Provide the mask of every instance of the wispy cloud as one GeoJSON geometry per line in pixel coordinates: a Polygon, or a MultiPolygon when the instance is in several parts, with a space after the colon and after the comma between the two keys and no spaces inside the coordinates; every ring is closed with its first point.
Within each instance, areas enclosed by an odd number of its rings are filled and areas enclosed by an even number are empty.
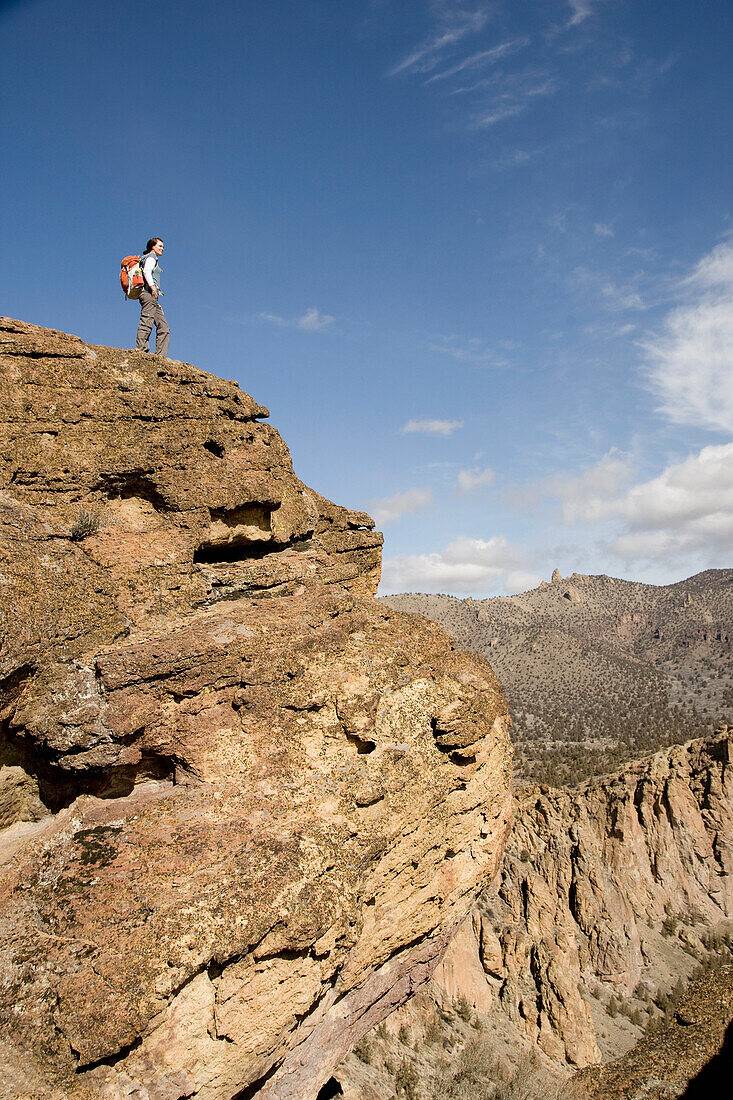
{"type": "Polygon", "coordinates": [[[489,12],[484,4],[468,8],[460,3],[435,5],[439,26],[435,33],[426,39],[407,56],[390,70],[390,75],[394,76],[403,73],[424,73],[432,71],[439,63],[444,52],[451,47],[456,45],[468,36],[482,30],[489,18],[489,12]]]}
{"type": "Polygon", "coordinates": [[[459,420],[435,419],[420,419],[422,420],[411,419],[399,430],[403,433],[419,433],[444,436],[446,437],[451,435],[457,430],[463,427],[463,421],[459,420]]]}
{"type": "Polygon", "coordinates": [[[679,53],[672,53],[660,61],[654,58],[638,59],[630,49],[624,48],[621,52],[611,59],[609,68],[596,71],[588,84],[588,90],[593,91],[602,88],[622,88],[627,93],[631,92],[643,95],[648,94],[654,85],[669,72],[679,59],[679,53]]]}
{"type": "Polygon", "coordinates": [[[495,473],[489,468],[484,468],[474,467],[473,469],[459,470],[457,477],[457,488],[456,490],[459,495],[469,495],[493,484],[495,479],[495,473]]]}
{"type": "Polygon", "coordinates": [[[478,68],[495,63],[501,59],[527,46],[530,40],[526,36],[510,40],[488,49],[476,52],[427,79],[426,84],[437,82],[472,69],[478,68]]]}
{"type": "Polygon", "coordinates": [[[379,527],[393,522],[405,515],[414,513],[429,507],[433,504],[433,489],[429,486],[420,488],[414,488],[383,498],[375,498],[368,502],[367,509],[379,527]]]}
{"type": "Polygon", "coordinates": [[[334,317],[323,313],[315,307],[311,307],[296,321],[297,327],[307,331],[318,331],[332,324],[335,319],[334,317]]]}
{"type": "Polygon", "coordinates": [[[505,368],[510,364],[506,356],[485,345],[483,341],[477,338],[462,339],[457,336],[452,335],[439,338],[429,345],[430,350],[450,357],[458,362],[483,367],[505,368]]]}
{"type": "Polygon", "coordinates": [[[594,226],[594,232],[596,236],[603,238],[610,238],[614,236],[614,231],[612,227],[604,223],[596,223],[594,226]]]}
{"type": "Polygon", "coordinates": [[[543,501],[552,498],[560,503],[563,522],[570,524],[593,522],[606,519],[617,513],[617,507],[620,496],[631,481],[636,470],[636,463],[632,456],[612,447],[602,458],[591,466],[575,474],[558,474],[528,481],[520,485],[508,486],[502,494],[509,506],[520,511],[536,511],[543,501]]]}
{"type": "Polygon", "coordinates": [[[486,163],[484,171],[501,172],[524,166],[541,154],[541,150],[528,151],[523,149],[513,149],[500,154],[486,163]]]}
{"type": "Polygon", "coordinates": [[[644,311],[647,307],[639,291],[632,286],[619,284],[611,280],[607,280],[602,285],[600,290],[610,309],[621,311],[633,310],[644,311]]]}
{"type": "Polygon", "coordinates": [[[675,423],[691,425],[717,431],[733,432],[733,242],[726,240],[702,258],[680,288],[688,299],[670,312],[661,331],[646,338],[643,345],[646,354],[648,382],[661,399],[658,411],[675,423]]]}
{"type": "Polygon", "coordinates": [[[504,119],[523,113],[535,100],[553,94],[558,86],[558,79],[551,75],[519,73],[507,78],[501,91],[497,91],[490,99],[487,105],[475,111],[470,124],[476,129],[483,129],[494,125],[504,119]]]}
{"type": "Polygon", "coordinates": [[[526,554],[511,545],[504,536],[495,536],[487,540],[459,536],[439,552],[396,556],[384,562],[382,581],[385,592],[413,591],[487,594],[498,591],[515,591],[535,587],[542,577],[527,569],[526,554]]]}
{"type": "Polygon", "coordinates": [[[316,307],[311,307],[301,316],[293,318],[287,318],[268,312],[262,312],[258,315],[261,320],[276,324],[281,327],[296,327],[309,332],[319,331],[329,326],[334,322],[335,318],[322,312],[316,307]]]}
{"type": "Polygon", "coordinates": [[[607,309],[612,312],[643,311],[648,309],[648,303],[642,295],[643,279],[641,273],[636,273],[624,281],[618,281],[610,277],[606,273],[592,270],[581,264],[573,270],[570,277],[572,283],[578,291],[584,291],[598,297],[607,309]]]}
{"type": "Polygon", "coordinates": [[[568,0],[569,6],[571,10],[571,16],[567,25],[570,27],[579,25],[591,16],[598,5],[598,0],[568,0]]]}

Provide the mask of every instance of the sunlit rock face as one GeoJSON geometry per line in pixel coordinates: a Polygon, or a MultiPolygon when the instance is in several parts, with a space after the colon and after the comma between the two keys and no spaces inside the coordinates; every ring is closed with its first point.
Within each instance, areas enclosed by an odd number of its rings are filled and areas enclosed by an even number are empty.
{"type": "Polygon", "coordinates": [[[253,1097],[310,1100],[357,1039],[429,978],[456,927],[499,865],[510,814],[508,716],[498,684],[483,658],[458,652],[438,627],[375,603],[381,541],[367,515],[335,506],[296,479],[285,444],[264,419],[268,412],[230,382],[160,357],[88,345],[76,338],[7,319],[0,321],[3,421],[0,439],[0,719],[0,924],[4,947],[0,1001],[0,1092],[7,1096],[136,1098],[253,1097]]]}

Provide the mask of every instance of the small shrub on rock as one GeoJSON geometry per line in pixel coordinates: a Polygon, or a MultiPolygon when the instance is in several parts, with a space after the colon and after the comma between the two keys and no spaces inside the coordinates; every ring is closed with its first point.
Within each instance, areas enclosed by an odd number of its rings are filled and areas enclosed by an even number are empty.
{"type": "Polygon", "coordinates": [[[353,1049],[353,1052],[358,1059],[367,1065],[371,1064],[372,1058],[372,1045],[365,1036],[357,1043],[353,1049]]]}
{"type": "Polygon", "coordinates": [[[428,1022],[425,1031],[425,1042],[428,1044],[435,1044],[439,1042],[442,1034],[440,1024],[436,1015],[433,1015],[428,1022]]]}
{"type": "Polygon", "coordinates": [[[395,1093],[396,1097],[406,1100],[418,1100],[418,1094],[417,1090],[419,1082],[418,1074],[413,1064],[408,1059],[403,1059],[397,1069],[395,1076],[395,1093]]]}
{"type": "Polygon", "coordinates": [[[70,531],[70,537],[72,541],[81,541],[86,538],[94,535],[98,532],[100,525],[100,519],[98,515],[87,511],[81,506],[76,516],[70,531]]]}
{"type": "Polygon", "coordinates": [[[662,924],[662,933],[666,936],[671,936],[675,934],[679,922],[678,917],[673,914],[668,914],[665,918],[662,924]]]}

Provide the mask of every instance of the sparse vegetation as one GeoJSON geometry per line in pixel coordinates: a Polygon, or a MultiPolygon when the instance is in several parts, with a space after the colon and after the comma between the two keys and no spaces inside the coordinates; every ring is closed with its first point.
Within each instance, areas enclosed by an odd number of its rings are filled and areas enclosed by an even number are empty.
{"type": "Polygon", "coordinates": [[[425,1032],[425,1044],[434,1044],[440,1042],[442,1033],[439,1021],[436,1015],[433,1015],[429,1020],[425,1032]]]}
{"type": "Polygon", "coordinates": [[[490,1045],[485,1039],[470,1039],[452,1066],[447,1067],[434,1090],[428,1093],[429,1100],[554,1100],[558,1090],[547,1082],[535,1056],[524,1056],[516,1067],[508,1067],[493,1055],[490,1045]]]}
{"type": "Polygon", "coordinates": [[[419,1084],[419,1077],[416,1069],[412,1062],[407,1059],[403,1059],[400,1063],[395,1074],[395,1093],[396,1097],[406,1100],[419,1100],[418,1086],[419,1084]]]}
{"type": "Polygon", "coordinates": [[[100,526],[100,518],[96,513],[88,512],[82,507],[80,507],[70,530],[70,537],[72,541],[81,541],[88,537],[95,535],[98,531],[100,526]]]}
{"type": "Polygon", "coordinates": [[[418,594],[388,597],[390,605],[423,614],[438,622],[462,647],[486,655],[504,687],[512,713],[516,776],[521,780],[570,787],[592,776],[612,771],[631,759],[700,736],[707,736],[733,722],[733,665],[729,638],[733,609],[733,589],[727,581],[727,571],[711,571],[675,585],[657,587],[599,577],[570,577],[581,599],[571,605],[556,584],[520,596],[479,601],[418,594]]]}
{"type": "Polygon", "coordinates": [[[674,935],[677,929],[679,922],[679,918],[675,915],[669,912],[665,917],[662,924],[662,934],[668,937],[674,935]]]}
{"type": "Polygon", "coordinates": [[[367,1036],[365,1036],[357,1043],[353,1049],[357,1058],[365,1064],[369,1065],[372,1061],[373,1053],[372,1044],[367,1036]]]}

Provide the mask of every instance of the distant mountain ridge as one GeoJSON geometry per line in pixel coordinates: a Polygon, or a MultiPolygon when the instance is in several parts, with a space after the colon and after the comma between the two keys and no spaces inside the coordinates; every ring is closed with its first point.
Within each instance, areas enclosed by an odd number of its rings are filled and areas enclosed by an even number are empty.
{"type": "Polygon", "coordinates": [[[707,570],[675,584],[656,586],[608,577],[574,574],[564,579],[556,569],[551,582],[519,595],[481,600],[417,593],[400,594],[383,598],[391,607],[429,617],[454,637],[460,646],[488,656],[509,698],[519,775],[543,782],[570,783],[615,767],[625,759],[712,732],[719,724],[733,724],[733,671],[731,657],[733,630],[733,569],[707,570]]]}

